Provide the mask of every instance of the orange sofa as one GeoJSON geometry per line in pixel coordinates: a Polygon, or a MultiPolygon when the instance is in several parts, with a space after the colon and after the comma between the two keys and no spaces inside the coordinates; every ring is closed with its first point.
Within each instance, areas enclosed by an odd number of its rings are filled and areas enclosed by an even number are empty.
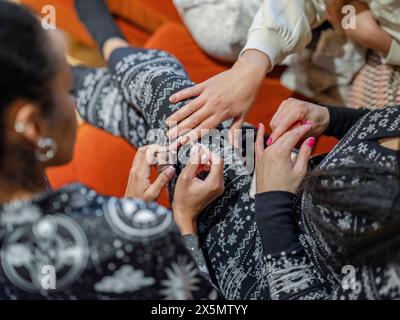
{"type": "MultiPolygon", "coordinates": [[[[221,64],[207,56],[196,44],[190,34],[182,23],[173,5],[172,0],[109,0],[108,4],[125,36],[132,45],[165,50],[173,54],[183,63],[192,79],[196,82],[200,82],[230,67],[221,64]]],[[[109,195],[122,196],[124,192],[128,176],[135,150],[124,141],[99,130],[87,124],[83,124],[79,129],[74,161],[66,166],[48,170],[50,182],[56,188],[66,183],[77,181],[87,184],[99,192],[109,195]]],[[[255,124],[261,122],[268,124],[276,110],[282,101],[294,94],[280,85],[279,71],[268,76],[264,81],[257,100],[248,116],[248,122],[255,124]]],[[[79,21],[73,7],[73,0],[21,0],[21,2],[31,7],[40,14],[42,6],[50,4],[56,6],[57,14],[57,26],[63,29],[73,38],[89,46],[94,46],[94,42],[79,21]]],[[[315,152],[319,153],[329,151],[336,141],[325,137],[320,139],[315,152]]],[[[159,200],[163,205],[169,205],[165,192],[159,200]]]]}

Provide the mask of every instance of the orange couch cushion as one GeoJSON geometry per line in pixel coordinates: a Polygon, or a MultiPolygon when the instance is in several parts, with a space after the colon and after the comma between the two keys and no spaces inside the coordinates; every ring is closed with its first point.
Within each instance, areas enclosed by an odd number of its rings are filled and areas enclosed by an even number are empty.
{"type": "MultiPolygon", "coordinates": [[[[138,46],[142,46],[148,39],[151,33],[163,24],[169,21],[180,22],[180,18],[173,4],[172,0],[108,0],[109,7],[112,13],[118,16],[117,22],[123,33],[129,40],[131,44],[138,46]]],[[[53,5],[56,9],[56,15],[57,25],[66,31],[76,40],[90,46],[95,46],[94,42],[85,28],[81,23],[74,8],[74,0],[20,0],[21,3],[29,7],[41,16],[44,5],[53,5]]]]}

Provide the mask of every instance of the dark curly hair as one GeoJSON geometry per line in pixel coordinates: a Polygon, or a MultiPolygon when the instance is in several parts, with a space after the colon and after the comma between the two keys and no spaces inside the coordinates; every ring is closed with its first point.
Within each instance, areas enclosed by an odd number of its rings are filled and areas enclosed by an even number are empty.
{"type": "Polygon", "coordinates": [[[48,38],[38,19],[25,7],[0,0],[0,86],[1,90],[0,99],[0,168],[2,179],[14,184],[22,185],[26,188],[31,189],[37,184],[38,174],[33,170],[35,159],[32,150],[33,146],[26,143],[16,146],[10,146],[7,140],[7,129],[11,127],[6,122],[8,109],[12,103],[20,99],[35,103],[46,116],[51,113],[53,102],[52,92],[50,86],[57,73],[57,63],[54,53],[47,46],[48,38]]]}

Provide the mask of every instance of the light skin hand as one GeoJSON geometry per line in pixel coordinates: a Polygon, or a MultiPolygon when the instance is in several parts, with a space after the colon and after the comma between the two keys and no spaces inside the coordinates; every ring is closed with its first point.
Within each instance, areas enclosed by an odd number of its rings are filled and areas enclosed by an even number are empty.
{"type": "Polygon", "coordinates": [[[195,234],[197,230],[197,217],[205,207],[224,192],[224,185],[223,172],[224,164],[222,159],[217,155],[204,147],[197,145],[192,151],[190,160],[179,176],[175,189],[173,206],[174,219],[180,230],[182,235],[195,234]],[[209,161],[211,162],[208,175],[204,181],[196,177],[202,164],[209,161]]]}
{"type": "Polygon", "coordinates": [[[303,124],[307,123],[311,125],[310,129],[307,134],[307,136],[319,137],[328,127],[330,120],[329,112],[327,108],[311,103],[292,98],[290,98],[282,103],[273,117],[270,123],[270,126],[273,131],[267,143],[268,145],[272,144],[282,136],[287,131],[303,124]]]}
{"type": "Polygon", "coordinates": [[[149,145],[151,146],[142,147],[137,150],[130,173],[127,187],[125,195],[126,198],[138,198],[147,201],[155,201],[159,196],[163,188],[175,175],[175,169],[171,166],[168,167],[160,173],[153,183],[150,180],[151,168],[157,164],[157,158],[160,152],[165,152],[164,148],[154,145],[149,145]]]}
{"type": "Polygon", "coordinates": [[[195,86],[181,91],[171,96],[170,101],[176,103],[191,98],[196,97],[195,99],[169,117],[165,122],[169,126],[168,137],[173,138],[187,134],[190,130],[194,130],[194,136],[198,138],[202,137],[201,129],[213,129],[227,119],[234,119],[231,127],[230,142],[234,142],[233,130],[241,128],[248,112],[256,97],[260,86],[266,74],[271,68],[271,63],[268,57],[262,52],[255,50],[247,50],[238,60],[231,69],[215,76],[206,81],[195,86]]]}
{"type": "Polygon", "coordinates": [[[296,193],[300,185],[306,174],[308,162],[315,144],[315,138],[311,137],[304,141],[301,147],[298,155],[294,163],[292,162],[291,153],[293,149],[306,135],[310,131],[311,126],[306,124],[291,130],[282,135],[274,144],[264,149],[264,139],[265,129],[264,125],[260,124],[257,136],[255,149],[256,157],[256,192],[261,193],[273,191],[283,191],[296,193]]]}

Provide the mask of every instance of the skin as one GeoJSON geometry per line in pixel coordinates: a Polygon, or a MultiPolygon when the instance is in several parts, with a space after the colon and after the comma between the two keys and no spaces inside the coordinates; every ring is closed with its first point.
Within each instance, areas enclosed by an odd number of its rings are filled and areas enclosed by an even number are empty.
{"type": "MultiPolygon", "coordinates": [[[[224,189],[223,170],[223,160],[206,148],[198,146],[192,149],[189,162],[179,176],[175,189],[173,207],[174,219],[182,234],[195,234],[197,231],[196,221],[199,214],[207,205],[223,193],[224,189]],[[197,175],[204,171],[208,172],[208,177],[204,180],[198,179],[197,175]]],[[[139,148],[133,162],[125,195],[128,198],[140,198],[150,201],[155,201],[159,196],[162,190],[175,175],[175,168],[163,165],[160,161],[166,158],[165,154],[171,151],[175,151],[180,145],[176,144],[167,150],[165,148],[155,145],[139,148]],[[150,173],[152,167],[162,168],[154,182],[150,181],[150,173]]],[[[120,48],[130,47],[125,40],[118,38],[112,38],[105,42],[102,52],[107,62],[114,51],[120,48]]]]}
{"type": "Polygon", "coordinates": [[[296,193],[307,172],[308,161],[311,155],[315,142],[315,138],[311,137],[304,141],[294,163],[291,158],[291,153],[293,149],[311,130],[311,124],[304,124],[298,127],[285,132],[275,143],[267,148],[264,148],[264,141],[265,127],[260,123],[257,135],[255,150],[256,152],[256,193],[261,193],[273,191],[284,191],[292,193],[296,193]]]}
{"type": "MultiPolygon", "coordinates": [[[[42,162],[36,161],[31,167],[27,168],[23,167],[14,169],[24,172],[31,170],[35,171],[37,176],[42,177],[46,168],[65,164],[72,160],[76,134],[77,124],[75,114],[75,100],[70,94],[70,90],[72,79],[71,72],[64,55],[65,45],[65,40],[62,34],[56,31],[46,31],[48,39],[48,48],[56,58],[57,67],[57,73],[50,85],[50,90],[55,98],[51,115],[45,115],[40,112],[40,108],[35,101],[27,101],[22,99],[18,99],[9,106],[6,116],[6,135],[5,137],[8,148],[17,148],[22,145],[29,145],[33,154],[38,140],[42,137],[48,137],[53,139],[57,144],[58,150],[55,156],[49,162],[42,162]],[[22,123],[25,128],[21,134],[15,131],[15,123],[22,123]]],[[[17,199],[28,199],[35,195],[44,191],[46,186],[43,179],[37,181],[35,190],[28,190],[22,185],[14,185],[0,174],[0,185],[5,187],[0,188],[0,202],[5,202],[17,199]]],[[[17,166],[20,162],[15,160],[13,165],[17,166]]]]}
{"type": "MultiPolygon", "coordinates": [[[[305,137],[309,137],[311,136],[316,138],[323,134],[330,122],[329,112],[326,107],[292,98],[291,98],[283,102],[269,124],[272,130],[271,139],[268,144],[273,145],[283,134],[291,129],[307,122],[311,124],[310,130],[306,133],[305,137]]],[[[396,151],[400,149],[400,137],[390,137],[378,141],[382,146],[396,151]]]]}
{"type": "MultiPolygon", "coordinates": [[[[171,103],[176,103],[193,97],[196,98],[167,119],[166,123],[170,128],[168,135],[172,138],[185,135],[192,129],[196,139],[202,136],[200,129],[213,129],[225,120],[234,118],[231,130],[230,139],[233,144],[237,145],[235,132],[241,127],[251,106],[255,100],[259,89],[266,74],[271,71],[271,62],[268,56],[258,50],[247,50],[237,61],[231,69],[215,76],[204,82],[175,94],[170,99],[171,103]]],[[[359,1],[334,0],[330,9],[330,17],[341,29],[341,9],[344,4],[350,4],[355,6],[357,11],[357,22],[358,26],[356,30],[343,30],[347,36],[365,47],[376,50],[385,55],[389,52],[392,40],[389,34],[380,27],[365,4],[359,1]]],[[[185,143],[191,139],[183,139],[185,143]]]]}

